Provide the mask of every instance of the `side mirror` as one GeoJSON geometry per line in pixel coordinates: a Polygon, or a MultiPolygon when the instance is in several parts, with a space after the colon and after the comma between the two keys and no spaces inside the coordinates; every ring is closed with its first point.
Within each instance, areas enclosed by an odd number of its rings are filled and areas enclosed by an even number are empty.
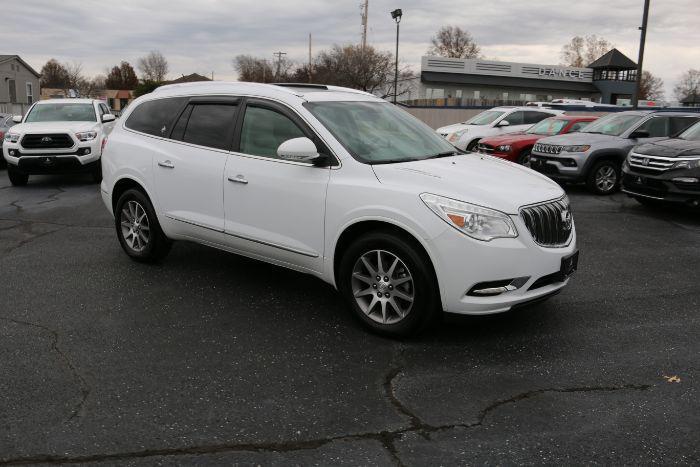
{"type": "Polygon", "coordinates": [[[15,115],[12,117],[12,121],[15,123],[21,123],[22,121],[22,116],[20,115],[15,115]]]}
{"type": "Polygon", "coordinates": [[[505,120],[501,120],[497,125],[497,127],[505,127],[510,125],[509,121],[505,120]]]}
{"type": "Polygon", "coordinates": [[[101,118],[103,123],[111,122],[116,120],[116,116],[112,114],[103,114],[101,118]]]}
{"type": "Polygon", "coordinates": [[[648,138],[651,136],[650,135],[649,131],[643,130],[636,130],[629,135],[629,138],[634,139],[644,138],[648,138]]]}
{"type": "Polygon", "coordinates": [[[306,137],[301,137],[299,138],[295,138],[285,141],[278,147],[277,152],[278,157],[285,160],[317,164],[326,157],[319,154],[315,143],[310,139],[306,137]]]}

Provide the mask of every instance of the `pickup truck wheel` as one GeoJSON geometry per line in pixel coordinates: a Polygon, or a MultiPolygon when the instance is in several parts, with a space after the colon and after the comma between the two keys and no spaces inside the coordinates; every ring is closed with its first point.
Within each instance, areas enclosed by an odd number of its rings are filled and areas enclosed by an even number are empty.
{"type": "Polygon", "coordinates": [[[118,238],[123,249],[129,257],[140,262],[155,262],[165,257],[169,251],[172,243],[165,235],[160,226],[152,205],[147,196],[138,189],[130,189],[123,193],[116,204],[115,215],[115,225],[118,238]]]}
{"type": "Polygon", "coordinates": [[[10,164],[8,164],[7,169],[8,177],[10,181],[13,186],[24,186],[28,183],[29,175],[18,171],[10,164]]]}
{"type": "Polygon", "coordinates": [[[587,187],[592,193],[600,195],[609,195],[615,192],[619,186],[620,176],[620,168],[618,163],[612,160],[604,160],[595,164],[587,175],[586,183],[587,187]]]}
{"type": "Polygon", "coordinates": [[[366,326],[375,332],[390,336],[404,336],[416,334],[422,330],[436,318],[440,310],[439,294],[432,267],[428,259],[418,252],[416,247],[399,236],[388,233],[375,232],[364,235],[350,245],[343,256],[340,265],[338,280],[341,293],[349,303],[356,317],[366,326]]]}

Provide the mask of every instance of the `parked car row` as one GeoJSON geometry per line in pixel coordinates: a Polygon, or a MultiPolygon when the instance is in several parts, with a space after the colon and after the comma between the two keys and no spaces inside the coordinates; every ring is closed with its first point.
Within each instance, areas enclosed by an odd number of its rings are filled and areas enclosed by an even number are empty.
{"type": "Polygon", "coordinates": [[[481,113],[466,122],[441,128],[436,131],[455,145],[525,165],[561,183],[584,183],[592,193],[603,195],[610,194],[620,189],[644,204],[658,204],[662,202],[676,202],[695,207],[700,206],[700,113],[647,110],[638,110],[613,113],[601,117],[561,115],[561,111],[537,107],[538,111],[558,112],[521,131],[513,132],[509,120],[513,119],[512,115],[525,112],[527,108],[499,107],[481,113]]]}

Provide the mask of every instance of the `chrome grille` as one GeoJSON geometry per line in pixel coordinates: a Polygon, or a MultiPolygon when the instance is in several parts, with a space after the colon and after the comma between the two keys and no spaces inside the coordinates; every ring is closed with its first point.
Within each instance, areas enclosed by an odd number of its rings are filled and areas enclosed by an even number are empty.
{"type": "Polygon", "coordinates": [[[544,247],[560,247],[568,244],[572,235],[573,227],[573,221],[567,196],[557,200],[524,207],[520,209],[520,213],[528,230],[537,244],[544,247]]]}
{"type": "Polygon", "coordinates": [[[647,169],[657,171],[665,171],[671,168],[679,159],[675,158],[674,159],[655,156],[650,156],[634,153],[630,153],[628,160],[630,166],[643,169],[647,169]]]}
{"type": "Polygon", "coordinates": [[[29,149],[55,149],[70,148],[74,146],[74,140],[67,134],[27,134],[22,138],[21,143],[22,147],[29,149]]]}
{"type": "Polygon", "coordinates": [[[563,146],[559,145],[546,144],[542,143],[536,143],[533,147],[533,151],[538,153],[547,154],[557,154],[561,153],[563,146]]]}

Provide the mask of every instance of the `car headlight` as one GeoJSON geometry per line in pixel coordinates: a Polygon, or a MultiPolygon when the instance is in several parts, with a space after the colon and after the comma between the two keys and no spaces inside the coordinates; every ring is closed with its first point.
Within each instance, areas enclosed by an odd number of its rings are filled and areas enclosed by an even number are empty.
{"type": "Polygon", "coordinates": [[[501,145],[497,147],[497,150],[500,152],[510,152],[511,150],[511,146],[509,145],[501,145]]]}
{"type": "Polygon", "coordinates": [[[4,140],[12,143],[16,143],[19,141],[20,135],[16,133],[9,132],[5,134],[4,140]]]}
{"type": "Polygon", "coordinates": [[[589,150],[590,149],[590,145],[570,145],[566,146],[562,146],[562,152],[585,152],[589,150]]]}
{"type": "Polygon", "coordinates": [[[467,133],[468,129],[464,129],[455,132],[450,135],[448,139],[449,141],[454,143],[455,142],[460,139],[463,135],[467,133]]]}
{"type": "Polygon", "coordinates": [[[518,234],[515,225],[508,215],[499,211],[428,193],[423,193],[419,197],[433,212],[450,225],[465,234],[477,240],[488,241],[497,238],[515,238],[518,234]]]}
{"type": "Polygon", "coordinates": [[[691,169],[700,168],[700,156],[699,158],[687,160],[683,160],[675,163],[672,167],[674,169],[684,168],[685,169],[691,169]]]}
{"type": "Polygon", "coordinates": [[[97,132],[93,131],[88,131],[84,132],[76,133],[75,136],[81,141],[89,141],[95,139],[97,136],[97,132]]]}

